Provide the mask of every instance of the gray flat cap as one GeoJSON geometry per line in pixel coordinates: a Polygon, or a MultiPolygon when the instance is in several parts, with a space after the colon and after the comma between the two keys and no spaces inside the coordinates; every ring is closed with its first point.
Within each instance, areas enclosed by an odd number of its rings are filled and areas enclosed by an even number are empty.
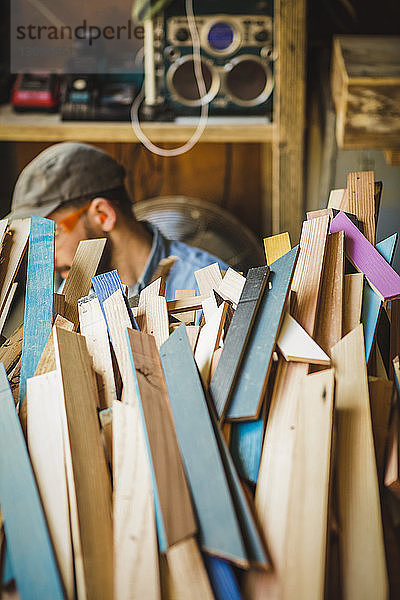
{"type": "Polygon", "coordinates": [[[11,213],[5,217],[11,219],[28,217],[32,214],[38,216],[46,217],[63,203],[117,188],[124,185],[125,169],[108,154],[90,145],[76,142],[64,142],[52,146],[43,151],[24,168],[16,182],[11,205],[11,213]]]}

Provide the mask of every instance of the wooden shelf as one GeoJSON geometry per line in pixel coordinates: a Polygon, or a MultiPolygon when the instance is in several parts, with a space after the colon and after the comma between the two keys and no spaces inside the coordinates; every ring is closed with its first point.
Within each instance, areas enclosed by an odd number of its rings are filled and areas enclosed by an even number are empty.
{"type": "MultiPolygon", "coordinates": [[[[119,142],[136,143],[138,139],[129,123],[121,122],[90,122],[84,121],[62,122],[59,114],[27,113],[15,113],[9,105],[0,106],[0,141],[46,141],[53,142],[66,141],[103,142],[119,142]]],[[[200,140],[202,142],[248,142],[265,143],[272,142],[273,125],[269,123],[261,123],[243,120],[238,117],[237,122],[215,123],[210,121],[200,140]]],[[[161,122],[143,124],[143,130],[153,142],[181,143],[189,139],[196,126],[171,122],[161,122]]]]}

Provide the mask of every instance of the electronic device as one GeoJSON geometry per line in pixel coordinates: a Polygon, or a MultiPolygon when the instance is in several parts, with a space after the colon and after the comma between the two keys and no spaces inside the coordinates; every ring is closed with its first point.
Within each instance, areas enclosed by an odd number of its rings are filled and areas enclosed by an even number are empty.
{"type": "Polygon", "coordinates": [[[213,2],[196,3],[203,12],[195,14],[195,22],[200,37],[201,53],[201,66],[207,94],[201,99],[194,72],[194,61],[191,35],[182,2],[173,2],[164,12],[163,27],[155,26],[154,43],[155,49],[154,56],[158,84],[160,95],[171,107],[176,115],[198,115],[200,105],[209,102],[209,113],[219,115],[242,114],[272,115],[272,94],[274,86],[273,67],[273,17],[271,3],[263,2],[213,2]],[[216,8],[220,11],[225,8],[225,12],[215,12],[216,8]]]}
{"type": "Polygon", "coordinates": [[[23,74],[18,74],[11,91],[11,103],[15,111],[20,112],[33,111],[56,112],[58,109],[60,97],[60,83],[59,78],[55,74],[41,73],[27,73],[23,74]]]}

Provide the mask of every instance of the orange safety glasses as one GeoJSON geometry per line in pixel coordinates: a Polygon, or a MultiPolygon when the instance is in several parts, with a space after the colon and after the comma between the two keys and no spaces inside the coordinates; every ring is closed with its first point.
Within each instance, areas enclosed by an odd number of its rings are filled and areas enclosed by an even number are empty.
{"type": "Polygon", "coordinates": [[[91,202],[77,210],[68,215],[59,221],[55,221],[56,235],[62,232],[69,232],[73,230],[77,223],[83,213],[87,211],[90,206],[91,202]]]}

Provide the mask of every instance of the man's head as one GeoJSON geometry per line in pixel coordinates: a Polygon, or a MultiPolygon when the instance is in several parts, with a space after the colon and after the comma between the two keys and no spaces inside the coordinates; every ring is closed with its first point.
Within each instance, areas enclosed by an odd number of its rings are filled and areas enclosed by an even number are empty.
{"type": "Polygon", "coordinates": [[[123,167],[108,154],[90,145],[72,142],[65,142],[47,148],[26,166],[20,175],[15,186],[9,219],[29,217],[31,214],[54,219],[56,226],[56,267],[60,274],[65,278],[80,240],[106,236],[114,227],[119,214],[132,218],[131,203],[124,187],[125,172],[123,167]]]}

